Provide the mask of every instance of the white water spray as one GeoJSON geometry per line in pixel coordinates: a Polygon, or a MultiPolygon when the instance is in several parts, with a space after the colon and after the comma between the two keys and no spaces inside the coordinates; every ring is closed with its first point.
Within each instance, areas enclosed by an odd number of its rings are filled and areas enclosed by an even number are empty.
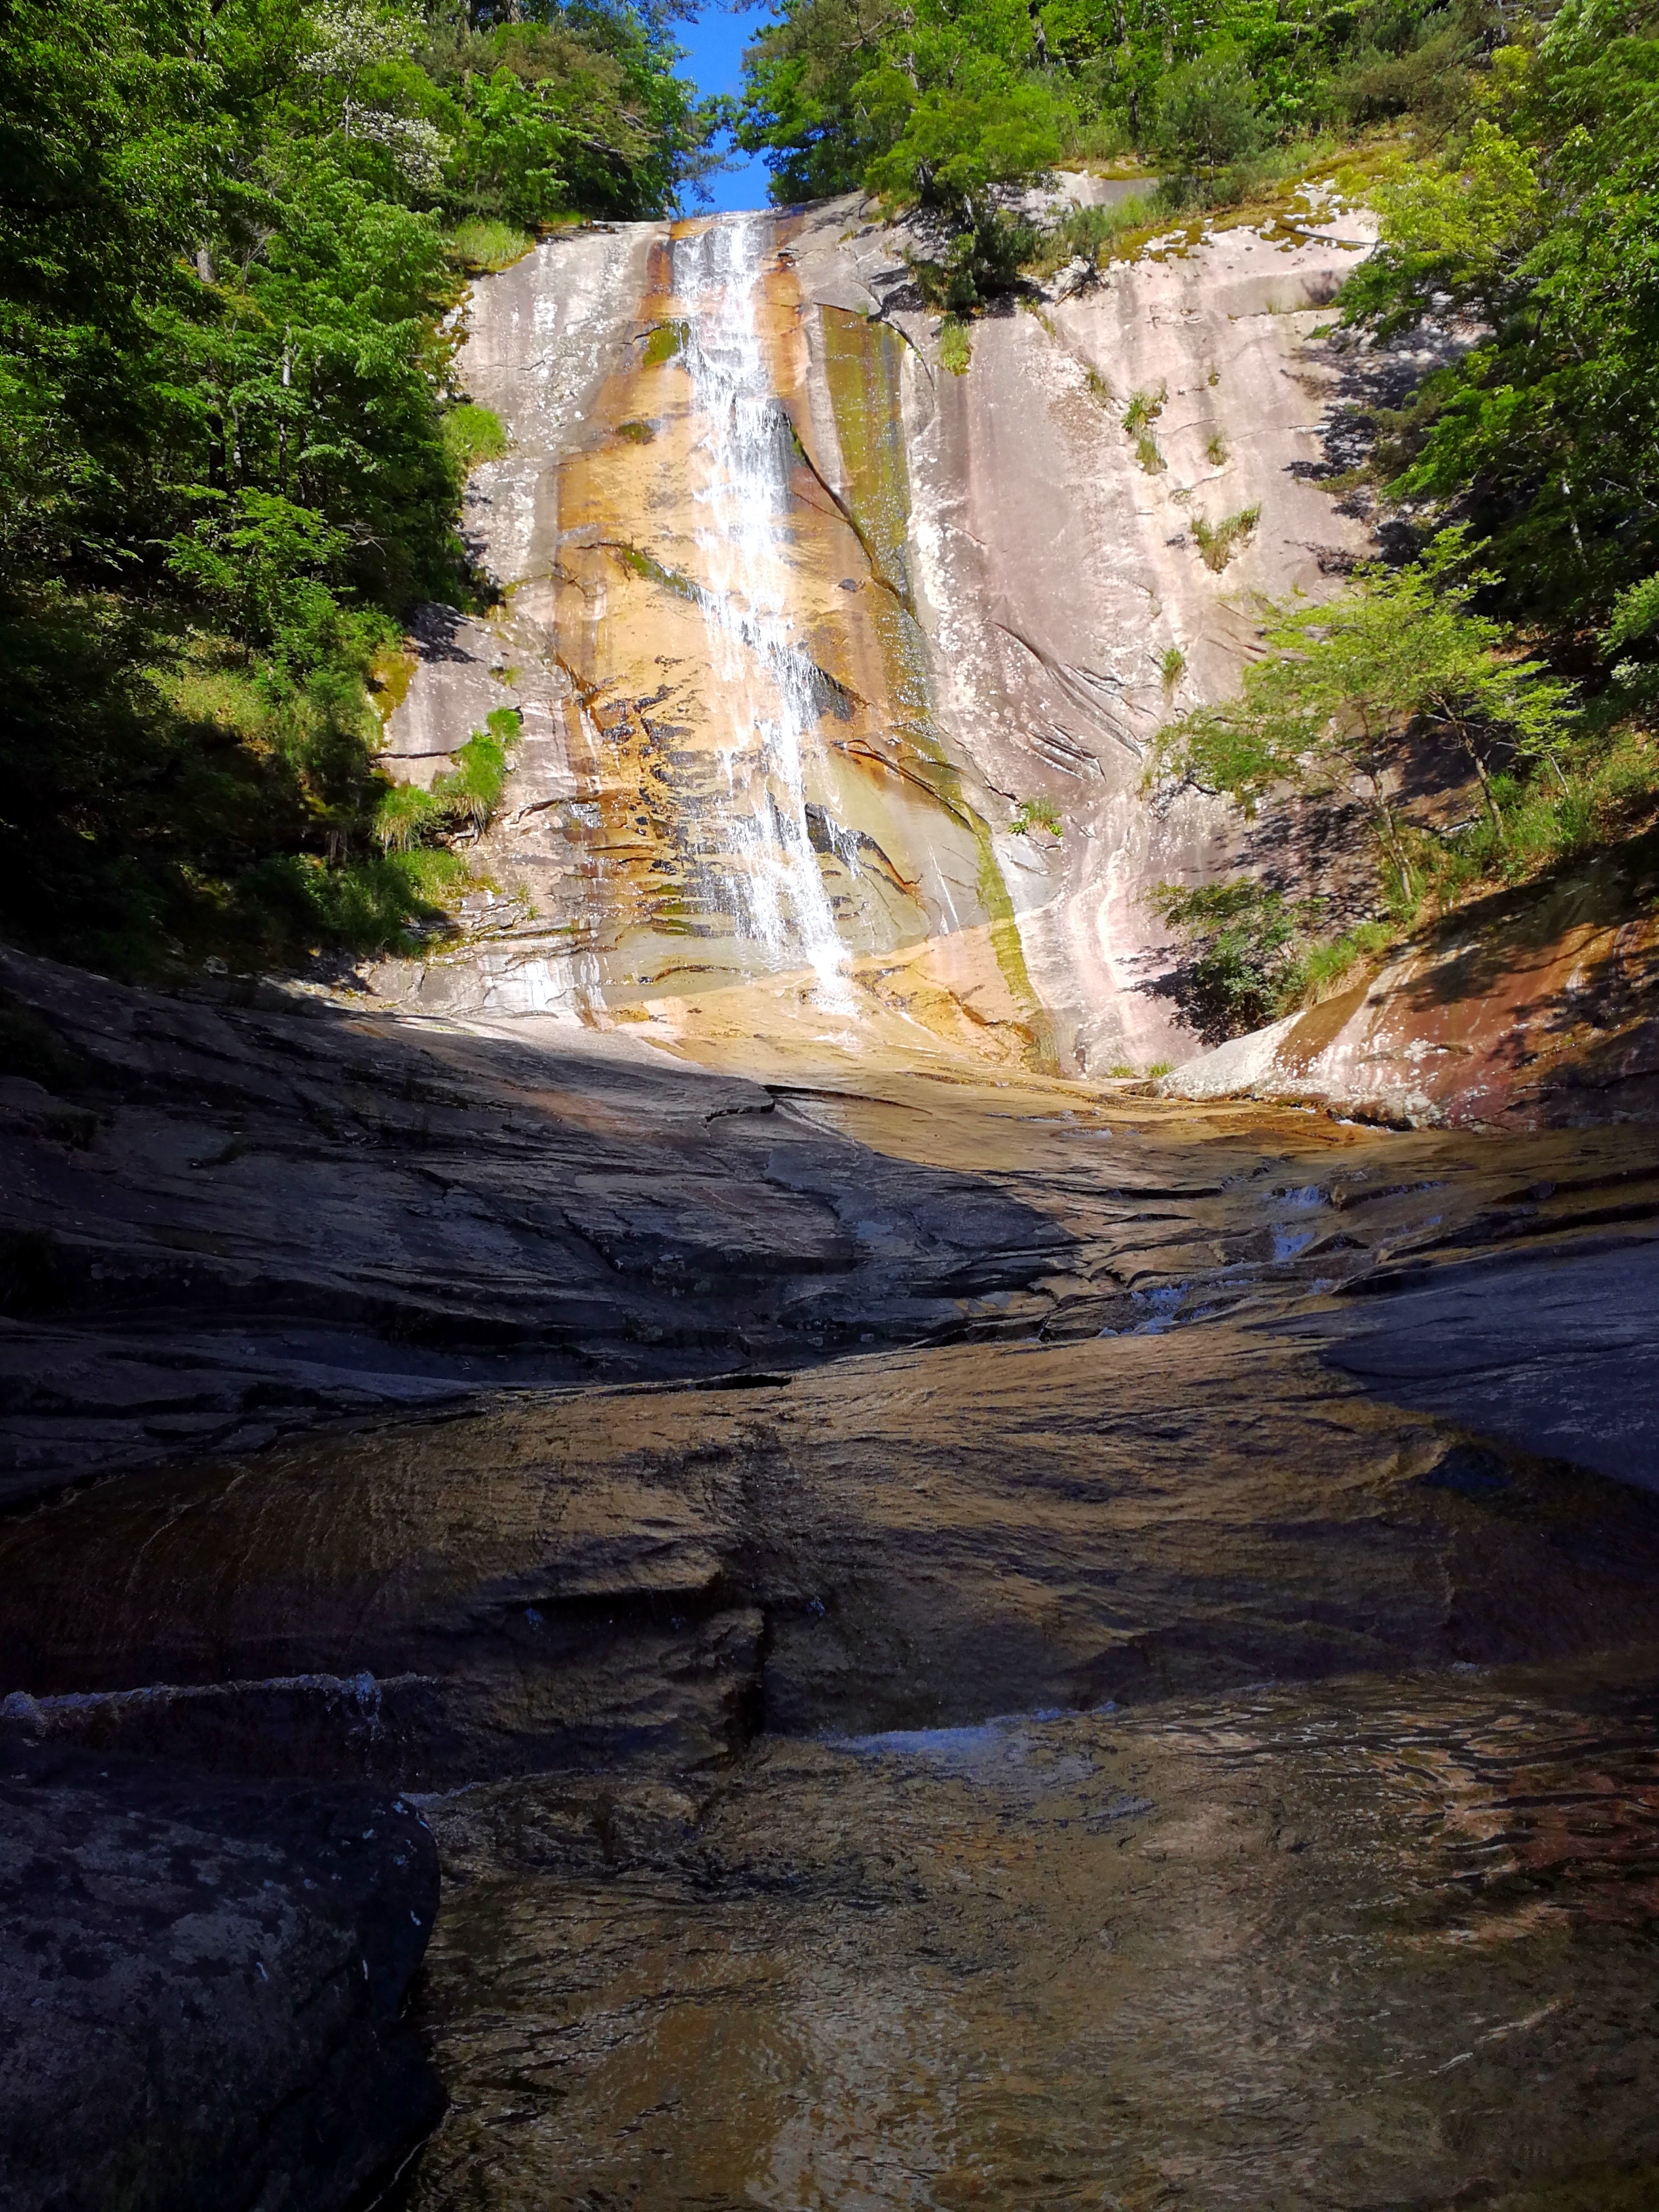
{"type": "Polygon", "coordinates": [[[711,857],[736,905],[735,920],[776,969],[805,963],[817,973],[817,1002],[839,1012],[851,1011],[842,947],[807,823],[805,769],[823,706],[823,678],[792,632],[787,613],[790,573],[786,556],[792,454],[787,422],[772,387],[756,314],[768,218],[744,216],[675,243],[675,289],[690,317],[685,351],[696,412],[708,427],[702,456],[708,475],[696,494],[705,519],[698,534],[710,660],[722,696],[735,702],[732,727],[720,745],[732,800],[721,825],[726,849],[711,857]]]}

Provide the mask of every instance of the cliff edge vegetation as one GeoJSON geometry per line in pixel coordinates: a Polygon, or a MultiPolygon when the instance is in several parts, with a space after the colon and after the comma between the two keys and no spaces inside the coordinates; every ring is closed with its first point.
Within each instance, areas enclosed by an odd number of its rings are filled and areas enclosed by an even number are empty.
{"type": "Polygon", "coordinates": [[[456,856],[409,821],[374,764],[380,729],[374,697],[416,599],[467,604],[478,589],[457,524],[466,468],[500,447],[501,428],[457,386],[447,315],[470,271],[511,260],[547,225],[660,212],[702,161],[711,112],[673,72],[678,53],[663,13],[600,1],[419,9],[381,0],[19,0],[0,25],[0,924],[14,938],[127,971],[212,950],[273,962],[320,946],[380,949],[428,918],[456,856]]]}

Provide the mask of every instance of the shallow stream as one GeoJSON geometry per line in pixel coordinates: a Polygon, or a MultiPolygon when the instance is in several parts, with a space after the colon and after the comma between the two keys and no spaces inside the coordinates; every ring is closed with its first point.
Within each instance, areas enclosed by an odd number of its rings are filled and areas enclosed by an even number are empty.
{"type": "Polygon", "coordinates": [[[769,1742],[730,1778],[697,1790],[515,1782],[429,1805],[453,1885],[430,1957],[420,2010],[453,2102],[409,2200],[424,2208],[775,2207],[781,2212],[1034,2205],[1162,2212],[1490,2204],[1540,2212],[1612,2212],[1659,2198],[1659,1675],[1634,1683],[1580,1669],[1550,1677],[1463,1668],[1386,1682],[1355,1679],[1134,1711],[1014,1716],[971,1728],[769,1742]]]}

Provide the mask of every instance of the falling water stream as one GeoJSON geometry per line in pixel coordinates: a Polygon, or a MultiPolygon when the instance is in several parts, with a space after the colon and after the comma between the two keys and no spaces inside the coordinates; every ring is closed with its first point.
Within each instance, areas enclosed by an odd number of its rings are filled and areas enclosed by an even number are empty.
{"type": "Polygon", "coordinates": [[[696,540],[703,564],[709,663],[721,695],[739,703],[720,749],[731,805],[706,830],[734,904],[733,919],[773,969],[807,963],[817,973],[819,1004],[842,1012],[851,1004],[843,977],[845,954],[807,823],[805,764],[821,711],[821,678],[792,631],[787,547],[792,453],[789,423],[774,393],[756,310],[769,219],[746,216],[712,225],[675,243],[675,292],[692,311],[685,349],[696,414],[706,423],[696,540]]]}

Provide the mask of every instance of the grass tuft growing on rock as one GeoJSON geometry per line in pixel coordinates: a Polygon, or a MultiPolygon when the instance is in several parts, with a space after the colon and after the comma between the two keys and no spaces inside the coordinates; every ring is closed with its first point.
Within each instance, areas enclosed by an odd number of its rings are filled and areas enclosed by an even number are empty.
{"type": "Polygon", "coordinates": [[[966,374],[971,361],[971,347],[967,326],[961,318],[953,313],[945,316],[940,326],[939,337],[939,357],[941,367],[956,375],[966,374]]]}
{"type": "Polygon", "coordinates": [[[448,245],[451,256],[465,271],[492,274],[507,268],[533,248],[535,239],[513,223],[495,219],[472,216],[459,222],[450,234],[448,245]]]}
{"type": "Polygon", "coordinates": [[[441,431],[447,453],[464,474],[481,465],[503,458],[508,447],[507,434],[499,417],[488,407],[465,402],[448,410],[442,419],[441,431]]]}
{"type": "Polygon", "coordinates": [[[375,831],[385,853],[404,853],[465,829],[476,834],[486,826],[499,799],[507,773],[508,750],[520,732],[520,718],[514,709],[502,708],[489,714],[486,731],[475,732],[454,756],[454,768],[436,776],[429,791],[410,784],[392,787],[376,810],[375,831]]]}
{"type": "Polygon", "coordinates": [[[1063,823],[1060,810],[1051,800],[1038,797],[1024,799],[1019,804],[1009,826],[1013,834],[1028,836],[1036,828],[1042,828],[1056,837],[1062,836],[1063,823]]]}
{"type": "Polygon", "coordinates": [[[1244,547],[1260,522],[1261,507],[1252,505],[1212,525],[1201,517],[1194,518],[1193,526],[1194,538],[1207,568],[1218,574],[1244,547]]]}

